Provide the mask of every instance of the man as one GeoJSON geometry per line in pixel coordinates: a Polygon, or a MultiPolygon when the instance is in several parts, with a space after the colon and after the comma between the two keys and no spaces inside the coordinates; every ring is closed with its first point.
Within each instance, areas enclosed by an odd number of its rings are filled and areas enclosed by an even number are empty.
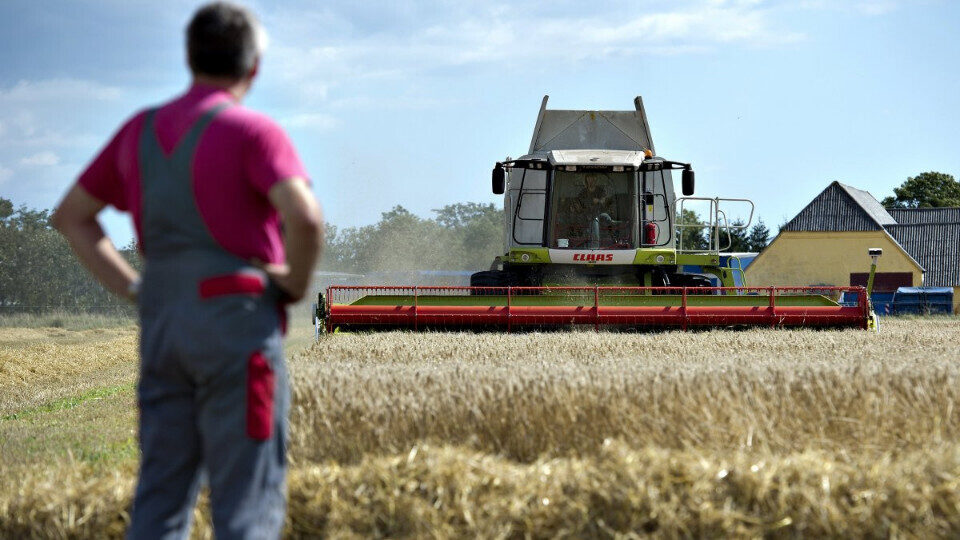
{"type": "Polygon", "coordinates": [[[614,201],[603,186],[599,185],[597,174],[588,173],[584,177],[584,184],[580,191],[574,196],[569,204],[566,218],[569,224],[569,235],[583,239],[572,247],[584,247],[592,249],[599,249],[602,240],[611,243],[615,241],[609,229],[612,224],[619,223],[610,216],[616,215],[614,201]]]}
{"type": "Polygon", "coordinates": [[[187,28],[187,51],[194,82],[188,92],[161,106],[137,114],[122,127],[71,188],[54,214],[54,225],[65,235],[80,260],[109,290],[138,302],[141,325],[141,365],[139,387],[141,465],[129,533],[130,538],[186,538],[202,471],[210,486],[214,529],[218,538],[278,537],[285,517],[285,451],[289,390],[281,349],[284,303],[304,298],[323,240],[322,217],[297,154],[283,131],[266,117],[239,106],[257,74],[263,36],[258,23],[246,9],[222,2],[200,7],[187,28]],[[132,214],[144,260],[143,280],[120,256],[97,222],[97,215],[108,204],[132,214]]]}
{"type": "Polygon", "coordinates": [[[607,193],[605,188],[598,183],[598,176],[595,174],[586,174],[584,177],[584,185],[574,198],[571,204],[571,212],[575,215],[582,215],[592,219],[596,218],[599,214],[612,214],[614,209],[612,198],[607,193]]]}

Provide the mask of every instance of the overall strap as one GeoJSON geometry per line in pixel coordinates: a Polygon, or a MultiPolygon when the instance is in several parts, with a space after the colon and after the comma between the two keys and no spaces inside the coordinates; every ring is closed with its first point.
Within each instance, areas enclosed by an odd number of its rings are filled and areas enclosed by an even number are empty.
{"type": "Polygon", "coordinates": [[[222,102],[212,107],[198,118],[176,145],[169,159],[177,166],[189,166],[198,145],[200,138],[205,130],[217,115],[232,104],[229,102],[222,102]]]}
{"type": "Polygon", "coordinates": [[[175,257],[185,253],[198,251],[213,252],[217,255],[226,253],[212,236],[199,211],[193,187],[192,161],[203,132],[217,115],[231,104],[227,102],[216,105],[203,113],[176,145],[172,153],[168,157],[160,144],[155,127],[156,108],[147,112],[139,143],[138,153],[141,177],[143,249],[147,259],[162,257],[175,257]]]}

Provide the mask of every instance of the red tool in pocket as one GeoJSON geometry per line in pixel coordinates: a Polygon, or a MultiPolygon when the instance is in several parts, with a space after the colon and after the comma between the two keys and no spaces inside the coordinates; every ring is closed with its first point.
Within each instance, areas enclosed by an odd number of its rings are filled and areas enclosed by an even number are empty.
{"type": "Polygon", "coordinates": [[[275,375],[266,357],[259,351],[250,356],[247,368],[247,387],[246,424],[247,434],[250,438],[261,441],[269,439],[273,433],[275,375]]]}

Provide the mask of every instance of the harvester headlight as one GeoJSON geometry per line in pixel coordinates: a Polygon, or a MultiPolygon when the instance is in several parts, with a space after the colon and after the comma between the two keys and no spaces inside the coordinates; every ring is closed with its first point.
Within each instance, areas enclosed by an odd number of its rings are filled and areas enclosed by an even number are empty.
{"type": "Polygon", "coordinates": [[[613,172],[622,172],[624,171],[624,167],[622,166],[613,166],[612,168],[613,172]]]}
{"type": "Polygon", "coordinates": [[[522,262],[529,262],[530,258],[530,255],[527,253],[523,253],[520,258],[522,262]]]}
{"type": "Polygon", "coordinates": [[[572,165],[568,165],[564,167],[565,171],[569,172],[573,172],[576,171],[576,166],[572,165]]]}
{"type": "Polygon", "coordinates": [[[664,256],[662,255],[658,255],[656,258],[656,262],[659,263],[663,263],[664,261],[664,256]]]}

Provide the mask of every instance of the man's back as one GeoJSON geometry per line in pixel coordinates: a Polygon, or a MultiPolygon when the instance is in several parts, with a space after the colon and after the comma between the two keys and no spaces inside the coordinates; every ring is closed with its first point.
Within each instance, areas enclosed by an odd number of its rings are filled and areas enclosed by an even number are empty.
{"type": "Polygon", "coordinates": [[[166,104],[137,114],[125,124],[72,187],[53,216],[54,224],[67,238],[79,259],[109,290],[138,304],[140,319],[140,375],[137,387],[140,424],[140,470],[128,534],[131,538],[187,537],[198,488],[205,478],[209,488],[216,537],[279,537],[284,517],[285,448],[289,391],[281,345],[285,303],[305,297],[323,241],[322,217],[292,143],[272,121],[239,105],[257,74],[262,46],[256,21],[247,10],[221,1],[199,8],[187,29],[188,58],[194,83],[188,92],[166,104]],[[133,214],[144,262],[142,277],[117,251],[96,219],[107,203],[133,214]]]}
{"type": "MultiPolygon", "coordinates": [[[[191,164],[194,198],[205,223],[214,239],[226,250],[245,259],[255,258],[269,263],[281,263],[284,259],[283,245],[276,212],[268,198],[269,189],[278,182],[293,177],[307,178],[293,146],[281,128],[265,116],[234,103],[234,98],[225,90],[210,86],[195,85],[189,91],[158,108],[155,114],[155,131],[146,135],[156,137],[162,150],[168,155],[174,151],[188,130],[204,113],[221,104],[230,105],[215,117],[201,137],[191,164]]],[[[100,155],[80,177],[80,183],[91,195],[120,209],[131,212],[138,235],[142,239],[142,181],[138,155],[138,148],[148,110],[137,114],[125,124],[100,155]]]]}

